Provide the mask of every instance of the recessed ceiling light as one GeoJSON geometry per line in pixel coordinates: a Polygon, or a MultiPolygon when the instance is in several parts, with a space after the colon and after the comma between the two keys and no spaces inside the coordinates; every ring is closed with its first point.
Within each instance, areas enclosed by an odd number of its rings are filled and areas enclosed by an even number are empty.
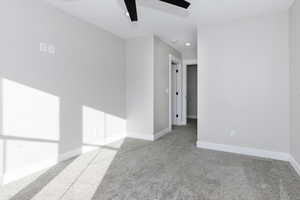
{"type": "Polygon", "coordinates": [[[186,46],[191,46],[191,43],[190,42],[186,42],[185,45],[186,46]]]}

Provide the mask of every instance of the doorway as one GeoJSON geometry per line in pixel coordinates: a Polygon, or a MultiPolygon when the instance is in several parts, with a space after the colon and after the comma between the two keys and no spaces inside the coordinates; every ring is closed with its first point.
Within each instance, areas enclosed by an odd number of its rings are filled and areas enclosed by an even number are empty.
{"type": "Polygon", "coordinates": [[[190,118],[189,119],[193,118],[194,122],[196,122],[194,118],[197,118],[197,114],[198,112],[197,108],[198,100],[197,92],[198,80],[198,67],[197,60],[183,60],[183,67],[182,72],[183,76],[183,85],[182,89],[183,97],[182,101],[183,99],[182,105],[183,103],[182,112],[182,123],[183,125],[187,125],[188,120],[186,119],[190,118]],[[193,86],[189,88],[190,91],[188,92],[188,84],[192,84],[193,86]],[[191,79],[190,75],[194,76],[192,81],[189,79],[191,79]],[[195,83],[195,78],[196,80],[196,86],[195,83]],[[195,107],[195,103],[196,101],[196,105],[195,107]],[[189,108],[189,112],[188,114],[188,110],[189,108]]]}
{"type": "Polygon", "coordinates": [[[187,116],[188,122],[196,121],[197,119],[197,96],[198,92],[197,91],[197,78],[198,80],[197,73],[197,65],[187,65],[187,116]]]}
{"type": "Polygon", "coordinates": [[[181,60],[171,55],[170,54],[169,61],[169,126],[170,130],[172,129],[172,125],[182,125],[182,120],[183,100],[183,94],[182,90],[183,86],[182,77],[182,65],[181,60]]]}

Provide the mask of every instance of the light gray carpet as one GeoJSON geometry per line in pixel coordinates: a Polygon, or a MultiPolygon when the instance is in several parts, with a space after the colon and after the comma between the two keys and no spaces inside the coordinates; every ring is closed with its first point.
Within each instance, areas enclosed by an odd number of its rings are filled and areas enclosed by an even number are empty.
{"type": "Polygon", "coordinates": [[[300,200],[300,179],[290,165],[286,162],[263,159],[232,154],[198,149],[195,147],[196,135],[196,127],[194,122],[185,127],[178,127],[171,133],[156,142],[150,142],[132,139],[126,139],[90,153],[81,156],[77,158],[60,164],[43,172],[38,173],[12,184],[0,188],[0,199],[25,200],[33,199],[50,200],[66,199],[71,200],[179,200],[300,200]]]}

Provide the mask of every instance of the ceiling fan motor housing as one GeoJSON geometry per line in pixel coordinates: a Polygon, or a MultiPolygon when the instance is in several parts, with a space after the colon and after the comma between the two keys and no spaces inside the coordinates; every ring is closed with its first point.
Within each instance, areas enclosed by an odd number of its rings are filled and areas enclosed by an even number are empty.
{"type": "MultiPolygon", "coordinates": [[[[137,21],[138,21],[137,10],[136,4],[136,0],[124,0],[125,4],[129,14],[130,18],[132,22],[137,21]]],[[[190,3],[184,0],[159,0],[159,1],[174,5],[175,6],[182,7],[180,8],[188,9],[190,5],[190,3]]]]}

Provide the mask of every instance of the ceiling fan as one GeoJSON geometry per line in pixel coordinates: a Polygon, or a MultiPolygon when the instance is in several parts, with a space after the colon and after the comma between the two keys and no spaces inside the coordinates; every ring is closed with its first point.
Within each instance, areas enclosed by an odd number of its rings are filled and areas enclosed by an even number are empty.
{"type": "MultiPolygon", "coordinates": [[[[132,22],[138,21],[137,9],[136,4],[136,0],[124,0],[125,4],[129,14],[130,18],[132,22]]],[[[175,6],[182,7],[180,8],[188,9],[191,4],[188,2],[184,0],[159,0],[159,1],[174,5],[175,6]]]]}

